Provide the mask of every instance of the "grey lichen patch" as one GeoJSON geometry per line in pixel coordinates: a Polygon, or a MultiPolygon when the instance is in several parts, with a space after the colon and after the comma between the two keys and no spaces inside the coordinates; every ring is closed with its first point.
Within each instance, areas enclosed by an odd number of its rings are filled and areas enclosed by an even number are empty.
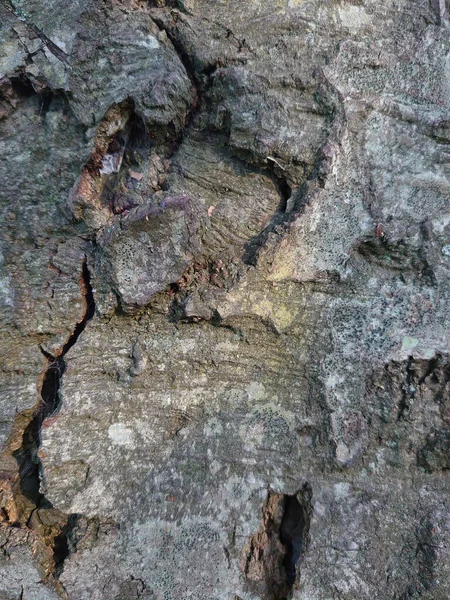
{"type": "Polygon", "coordinates": [[[273,451],[290,453],[295,443],[295,436],[293,432],[294,415],[278,407],[275,402],[272,404],[262,404],[256,407],[251,413],[247,415],[240,428],[239,433],[245,448],[250,454],[259,453],[263,453],[269,448],[273,451]]]}
{"type": "Polygon", "coordinates": [[[368,428],[366,420],[361,412],[355,412],[337,416],[333,413],[330,418],[334,448],[335,459],[338,465],[342,467],[349,467],[354,465],[363,455],[369,442],[368,437],[368,428]]]}

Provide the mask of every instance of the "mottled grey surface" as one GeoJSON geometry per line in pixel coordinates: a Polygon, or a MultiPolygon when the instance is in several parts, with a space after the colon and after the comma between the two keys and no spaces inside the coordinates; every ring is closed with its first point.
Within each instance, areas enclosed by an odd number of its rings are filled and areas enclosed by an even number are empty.
{"type": "Polygon", "coordinates": [[[277,0],[273,2],[104,0],[84,2],[0,0],[0,352],[2,357],[0,384],[0,599],[11,600],[285,600],[447,600],[450,583],[450,80],[448,3],[443,0],[277,0]]]}

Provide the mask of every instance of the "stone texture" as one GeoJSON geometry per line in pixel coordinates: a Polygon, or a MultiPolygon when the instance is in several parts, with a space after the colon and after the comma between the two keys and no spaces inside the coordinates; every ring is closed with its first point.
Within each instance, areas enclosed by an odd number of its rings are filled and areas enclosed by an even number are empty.
{"type": "Polygon", "coordinates": [[[449,6],[442,0],[238,2],[111,0],[63,3],[52,0],[0,0],[0,257],[0,443],[0,596],[6,600],[165,600],[195,598],[207,600],[447,599],[450,585],[449,422],[450,380],[450,183],[449,6]]]}

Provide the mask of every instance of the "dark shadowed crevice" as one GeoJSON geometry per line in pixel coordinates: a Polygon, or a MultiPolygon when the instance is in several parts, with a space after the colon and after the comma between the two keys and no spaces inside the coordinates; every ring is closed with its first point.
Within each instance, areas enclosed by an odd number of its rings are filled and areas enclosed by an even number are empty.
{"type": "Polygon", "coordinates": [[[440,0],[430,0],[430,5],[432,10],[435,17],[435,22],[437,26],[442,26],[446,16],[447,11],[445,3],[440,0]]]}
{"type": "Polygon", "coordinates": [[[281,233],[281,228],[285,222],[284,212],[286,204],[281,198],[279,208],[272,218],[270,222],[261,233],[253,237],[250,241],[245,244],[244,251],[242,259],[245,264],[251,266],[256,266],[258,261],[259,252],[266,244],[270,234],[273,233],[281,233]]]}
{"type": "Polygon", "coordinates": [[[199,81],[196,75],[192,60],[185,48],[173,31],[164,24],[163,20],[158,18],[154,15],[151,15],[152,20],[160,30],[165,32],[168,38],[172,44],[177,54],[179,59],[183,65],[192,85],[197,89],[197,85],[199,81]]]}
{"type": "Polygon", "coordinates": [[[13,455],[19,466],[20,489],[22,494],[27,498],[37,507],[47,507],[52,506],[40,491],[40,480],[41,466],[38,451],[41,441],[41,430],[44,420],[53,415],[59,408],[59,394],[61,379],[65,369],[65,363],[62,357],[48,359],[49,363],[44,375],[41,390],[41,400],[23,434],[22,445],[13,455]]]}
{"type": "Polygon", "coordinates": [[[411,404],[416,394],[416,387],[414,381],[413,357],[409,356],[406,365],[406,374],[405,379],[402,385],[402,396],[399,404],[397,417],[397,421],[407,420],[411,408],[411,404]]]}
{"type": "Polygon", "coordinates": [[[433,594],[436,583],[436,562],[438,559],[438,547],[434,538],[435,527],[429,516],[420,520],[415,533],[416,537],[415,558],[415,572],[408,582],[406,590],[399,596],[399,600],[411,600],[421,598],[427,599],[441,598],[441,594],[436,596],[433,594]]]}
{"type": "Polygon", "coordinates": [[[150,8],[161,8],[166,7],[175,8],[179,8],[179,2],[176,0],[148,0],[148,5],[149,3],[150,8]]]}
{"type": "Polygon", "coordinates": [[[259,532],[252,536],[244,549],[243,563],[243,570],[252,592],[267,600],[287,600],[292,597],[292,592],[295,585],[299,580],[299,565],[308,547],[310,524],[312,513],[312,489],[307,483],[294,495],[277,494],[270,491],[262,512],[262,525],[259,532]]]}
{"type": "Polygon", "coordinates": [[[428,519],[424,519],[420,524],[417,531],[417,541],[416,554],[418,561],[418,577],[421,588],[425,592],[429,592],[433,587],[435,583],[435,577],[436,563],[438,556],[433,534],[434,530],[433,523],[428,519]]]}
{"type": "Polygon", "coordinates": [[[60,354],[60,358],[63,358],[68,351],[75,345],[85,328],[87,323],[95,314],[95,304],[91,282],[90,273],[87,264],[87,260],[85,259],[82,265],[82,270],[80,282],[85,309],[83,317],[76,325],[72,334],[64,345],[60,354]]]}
{"type": "Polygon", "coordinates": [[[278,234],[282,235],[288,229],[290,222],[302,214],[307,204],[307,196],[309,188],[306,182],[293,192],[293,191],[285,178],[276,176],[273,172],[271,175],[275,183],[279,193],[280,201],[276,211],[272,216],[271,220],[262,231],[247,242],[244,248],[244,253],[242,259],[244,263],[250,266],[256,266],[260,252],[265,246],[271,234],[278,234]],[[290,212],[288,210],[289,203],[292,203],[292,208],[290,212]]]}
{"type": "Polygon", "coordinates": [[[187,50],[177,29],[176,23],[177,17],[175,12],[172,13],[171,20],[172,26],[168,25],[165,19],[158,15],[158,12],[152,12],[151,18],[160,31],[164,32],[171,43],[180,61],[183,65],[187,74],[196,93],[197,99],[194,107],[199,108],[202,103],[199,98],[200,92],[209,86],[213,74],[217,67],[213,64],[210,69],[204,69],[200,75],[196,69],[192,58],[187,50]],[[206,79],[206,84],[201,76],[204,75],[206,79]]]}
{"type": "Polygon", "coordinates": [[[344,129],[346,118],[342,94],[329,82],[322,69],[315,73],[317,80],[317,88],[314,94],[314,101],[320,108],[320,112],[326,119],[328,126],[327,134],[321,145],[317,150],[313,163],[303,166],[308,167],[306,177],[296,188],[292,190],[284,173],[284,169],[274,157],[268,157],[271,164],[270,168],[266,168],[275,182],[280,195],[280,205],[265,228],[245,245],[244,252],[242,259],[245,264],[256,267],[260,251],[265,247],[269,237],[273,234],[281,238],[285,235],[292,222],[304,213],[307,206],[315,200],[317,190],[324,188],[332,166],[332,154],[328,148],[334,145],[339,145],[344,129]]]}
{"type": "Polygon", "coordinates": [[[280,201],[279,212],[285,213],[287,209],[289,199],[291,198],[292,190],[291,186],[288,183],[286,177],[278,177],[276,181],[277,187],[279,191],[280,197],[280,201]]]}
{"type": "Polygon", "coordinates": [[[23,69],[19,69],[15,74],[8,77],[0,78],[0,119],[9,115],[23,103],[28,103],[33,104],[40,117],[45,118],[56,95],[50,88],[42,84],[33,83],[23,69]]]}
{"type": "MultiPolygon", "coordinates": [[[[61,400],[60,391],[62,379],[66,368],[65,355],[75,345],[90,319],[95,315],[95,303],[86,258],[83,262],[80,278],[80,283],[84,305],[84,313],[82,318],[75,326],[73,332],[59,351],[53,356],[41,348],[42,352],[47,359],[48,365],[43,375],[41,389],[41,399],[34,411],[33,415],[23,434],[21,447],[13,453],[19,468],[19,477],[20,493],[34,505],[34,509],[27,526],[31,526],[34,512],[44,509],[53,509],[51,502],[47,499],[41,489],[42,471],[41,461],[38,453],[41,442],[41,431],[44,421],[58,412],[61,406],[61,400]]],[[[66,522],[52,539],[52,545],[55,570],[55,577],[62,572],[64,561],[69,552],[68,536],[72,527],[73,515],[65,516],[61,512],[61,517],[65,518],[66,522]]]]}
{"type": "Polygon", "coordinates": [[[296,566],[302,554],[305,544],[305,531],[309,525],[305,508],[298,499],[296,494],[292,496],[286,496],[283,517],[280,529],[280,539],[285,547],[286,551],[285,557],[283,563],[285,569],[287,586],[291,587],[294,585],[296,577],[296,566]]]}
{"type": "Polygon", "coordinates": [[[70,58],[68,54],[65,52],[57,45],[47,36],[33,23],[27,23],[27,27],[33,32],[33,34],[39,38],[56,58],[65,63],[68,63],[70,58]]]}
{"type": "Polygon", "coordinates": [[[56,578],[59,578],[64,569],[64,564],[72,549],[72,534],[76,527],[79,519],[79,514],[72,514],[68,516],[67,522],[59,534],[54,539],[53,550],[53,554],[55,569],[54,574],[56,578]]]}
{"type": "Polygon", "coordinates": [[[85,308],[83,317],[76,325],[73,332],[57,354],[53,356],[42,350],[48,361],[48,366],[44,373],[41,388],[41,399],[29,424],[23,434],[22,446],[13,454],[19,464],[20,482],[21,490],[24,496],[33,501],[36,507],[48,503],[40,491],[40,460],[38,456],[38,451],[41,441],[41,429],[44,421],[59,411],[61,403],[60,394],[61,381],[66,368],[65,355],[77,342],[87,323],[93,316],[95,312],[95,305],[87,262],[84,260],[81,273],[80,282],[85,308]]]}
{"type": "MultiPolygon", "coordinates": [[[[168,158],[172,158],[179,149],[187,134],[192,128],[205,105],[205,95],[211,84],[216,66],[213,66],[211,70],[207,72],[198,73],[191,57],[178,33],[176,26],[171,27],[156,13],[151,13],[151,19],[158,29],[166,34],[183,66],[190,81],[194,97],[191,105],[186,115],[184,125],[178,133],[172,136],[172,146],[168,158]]],[[[169,6],[169,2],[164,2],[164,6],[169,6]]],[[[177,2],[177,9],[181,8],[177,2]]]]}
{"type": "Polygon", "coordinates": [[[17,1],[15,7],[10,0],[1,0],[1,6],[16,17],[21,21],[24,22],[29,31],[30,39],[36,37],[40,39],[54,56],[59,60],[65,63],[69,63],[70,56],[56,44],[40,29],[33,23],[27,21],[28,16],[25,10],[20,5],[17,1]]]}
{"type": "Polygon", "coordinates": [[[14,95],[20,98],[28,98],[33,96],[36,92],[33,87],[29,79],[25,75],[19,74],[9,78],[14,95]]]}
{"type": "Polygon", "coordinates": [[[45,117],[49,111],[53,100],[55,98],[55,94],[49,89],[45,89],[39,94],[40,104],[39,113],[41,117],[45,117]]]}

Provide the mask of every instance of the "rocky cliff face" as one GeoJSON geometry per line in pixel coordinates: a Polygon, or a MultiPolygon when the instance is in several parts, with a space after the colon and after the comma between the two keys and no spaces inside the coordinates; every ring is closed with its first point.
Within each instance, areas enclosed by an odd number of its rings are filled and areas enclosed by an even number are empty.
{"type": "Polygon", "coordinates": [[[216,600],[447,599],[450,586],[450,411],[450,79],[448,6],[445,0],[281,0],[270,2],[230,0],[0,0],[0,312],[1,316],[0,439],[0,599],[5,600],[216,600]]]}

